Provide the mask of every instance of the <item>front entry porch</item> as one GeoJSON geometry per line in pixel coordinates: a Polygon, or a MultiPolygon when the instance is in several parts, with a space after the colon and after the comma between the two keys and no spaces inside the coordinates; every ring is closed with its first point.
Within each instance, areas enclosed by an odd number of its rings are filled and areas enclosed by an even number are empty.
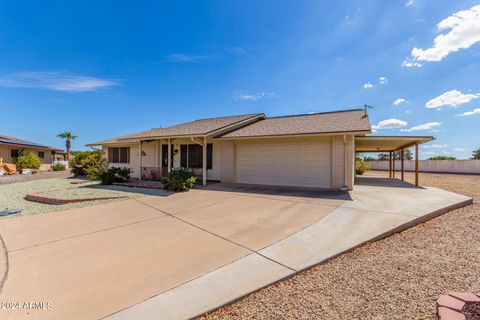
{"type": "Polygon", "coordinates": [[[139,142],[139,154],[140,180],[145,181],[160,181],[167,176],[170,171],[180,168],[191,169],[204,186],[208,180],[219,180],[219,157],[214,155],[214,152],[218,153],[220,146],[218,142],[214,142],[210,139],[206,137],[185,137],[181,138],[175,138],[144,140],[139,142]]]}

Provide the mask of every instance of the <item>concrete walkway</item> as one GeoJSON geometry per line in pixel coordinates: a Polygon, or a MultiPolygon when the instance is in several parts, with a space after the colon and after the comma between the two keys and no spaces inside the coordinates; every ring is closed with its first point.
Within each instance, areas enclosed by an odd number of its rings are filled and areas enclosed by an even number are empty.
{"type": "Polygon", "coordinates": [[[360,179],[355,191],[349,194],[344,193],[258,188],[239,188],[213,184],[206,189],[162,197],[149,197],[66,211],[4,220],[0,222],[0,233],[4,242],[4,251],[0,258],[0,271],[5,270],[3,278],[4,284],[0,296],[1,301],[28,301],[51,303],[40,309],[0,310],[0,319],[186,319],[203,313],[371,240],[379,238],[470,202],[469,198],[435,188],[415,188],[397,181],[360,179]]]}

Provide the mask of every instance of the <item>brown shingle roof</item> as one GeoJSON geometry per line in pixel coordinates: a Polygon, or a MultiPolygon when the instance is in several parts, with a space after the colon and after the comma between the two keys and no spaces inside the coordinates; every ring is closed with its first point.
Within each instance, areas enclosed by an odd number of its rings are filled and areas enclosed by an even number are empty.
{"type": "Polygon", "coordinates": [[[88,145],[100,145],[104,144],[128,142],[129,140],[144,139],[160,137],[196,136],[202,136],[251,118],[264,117],[264,114],[249,114],[245,115],[231,116],[214,118],[202,119],[168,127],[152,129],[118,137],[100,141],[88,145]]]}
{"type": "Polygon", "coordinates": [[[369,118],[365,116],[365,111],[360,109],[321,113],[290,116],[268,118],[223,135],[222,138],[258,137],[265,136],[299,135],[306,134],[319,134],[326,133],[347,132],[370,131],[371,129],[369,118]]]}

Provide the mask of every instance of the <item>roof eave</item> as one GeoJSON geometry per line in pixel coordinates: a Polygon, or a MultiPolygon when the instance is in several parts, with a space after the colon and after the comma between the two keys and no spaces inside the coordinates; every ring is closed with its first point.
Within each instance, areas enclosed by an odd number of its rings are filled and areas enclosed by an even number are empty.
{"type": "Polygon", "coordinates": [[[371,133],[371,130],[357,130],[353,131],[336,131],[328,132],[306,133],[288,134],[266,135],[246,136],[218,137],[214,139],[227,140],[251,139],[271,138],[294,137],[320,136],[340,135],[349,134],[366,134],[371,133]]]}

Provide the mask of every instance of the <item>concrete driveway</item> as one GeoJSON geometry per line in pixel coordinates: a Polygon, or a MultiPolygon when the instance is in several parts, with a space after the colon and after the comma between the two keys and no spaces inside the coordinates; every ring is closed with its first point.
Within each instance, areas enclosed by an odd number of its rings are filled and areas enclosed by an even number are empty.
{"type": "MultiPolygon", "coordinates": [[[[10,302],[9,306],[0,308],[0,319],[96,319],[103,318],[189,283],[193,280],[203,281],[205,276],[218,276],[216,270],[231,278],[230,284],[237,282],[236,289],[247,292],[293,273],[294,269],[263,255],[260,251],[314,224],[329,214],[350,197],[348,193],[313,192],[255,188],[231,188],[215,183],[210,188],[183,193],[144,197],[138,199],[45,214],[0,220],[0,234],[3,240],[3,252],[0,256],[0,272],[3,286],[0,296],[1,302],[10,302]],[[240,262],[241,270],[228,270],[232,263],[240,262]]],[[[209,280],[225,284],[224,278],[209,280]]],[[[232,291],[230,297],[239,295],[232,291]]]]}

